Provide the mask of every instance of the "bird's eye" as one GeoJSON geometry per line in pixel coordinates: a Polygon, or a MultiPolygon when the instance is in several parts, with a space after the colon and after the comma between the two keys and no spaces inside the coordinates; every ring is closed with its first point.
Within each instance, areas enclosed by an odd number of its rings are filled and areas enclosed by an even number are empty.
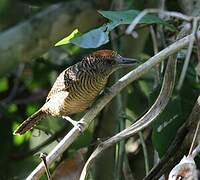
{"type": "Polygon", "coordinates": [[[114,61],[112,60],[108,60],[108,64],[110,65],[114,65],[114,61]]]}

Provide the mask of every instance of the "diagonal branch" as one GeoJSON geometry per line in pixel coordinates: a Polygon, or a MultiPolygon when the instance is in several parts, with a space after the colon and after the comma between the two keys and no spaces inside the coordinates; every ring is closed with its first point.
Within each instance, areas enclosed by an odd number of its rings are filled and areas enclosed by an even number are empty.
{"type": "MultiPolygon", "coordinates": [[[[189,35],[179,40],[158,53],[147,61],[141,65],[124,76],[113,85],[110,89],[110,91],[100,98],[94,103],[92,107],[82,118],[79,122],[80,123],[84,124],[83,128],[83,132],[85,130],[97,115],[103,108],[107,103],[111,101],[114,96],[115,96],[124,88],[129,84],[151,70],[151,68],[165,59],[169,56],[177,52],[181,49],[188,45],[191,40],[191,39],[195,39],[193,35],[189,35]]],[[[77,139],[80,134],[79,129],[76,125],[60,142],[49,154],[46,158],[47,164],[49,165],[61,156],[64,151],[77,139]]],[[[27,178],[27,180],[39,179],[45,171],[45,169],[43,163],[40,163],[36,168],[27,178]]]]}
{"type": "MultiPolygon", "coordinates": [[[[55,4],[51,6],[39,13],[32,17],[28,20],[13,27],[5,31],[0,34],[0,77],[6,73],[14,67],[21,62],[26,62],[31,60],[41,55],[46,52],[49,48],[53,47],[56,42],[63,38],[74,30],[80,22],[85,22],[86,19],[84,19],[85,16],[80,16],[80,13],[89,11],[93,13],[97,23],[96,11],[92,9],[93,5],[89,2],[85,2],[78,0],[68,2],[55,4]],[[80,2],[82,3],[80,7],[80,2]]],[[[87,24],[85,27],[87,28],[87,24]]],[[[90,25],[90,27],[94,25],[90,25]]]]}

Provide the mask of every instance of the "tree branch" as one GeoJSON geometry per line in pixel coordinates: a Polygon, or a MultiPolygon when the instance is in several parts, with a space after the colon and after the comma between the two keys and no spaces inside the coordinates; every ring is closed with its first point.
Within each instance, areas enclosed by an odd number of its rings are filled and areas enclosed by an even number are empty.
{"type": "Polygon", "coordinates": [[[0,52],[0,77],[6,73],[14,67],[21,62],[26,62],[31,60],[37,57],[46,52],[49,48],[53,47],[55,43],[69,34],[78,26],[82,26],[84,30],[91,28],[98,20],[96,10],[92,9],[92,5],[87,2],[83,1],[75,0],[77,1],[71,1],[69,2],[56,4],[51,6],[45,10],[37,14],[28,20],[13,27],[0,34],[0,52]],[[88,18],[87,14],[80,16],[82,12],[86,13],[90,11],[90,17],[95,19],[90,19],[91,23],[89,24],[84,22],[87,22],[86,18],[88,18]],[[81,1],[81,6],[79,5],[81,1]]]}
{"type": "Polygon", "coordinates": [[[139,13],[128,27],[126,31],[127,34],[132,34],[132,32],[135,28],[136,26],[139,22],[146,14],[153,13],[159,13],[163,15],[161,16],[166,16],[173,17],[187,21],[191,22],[189,21],[191,21],[193,17],[182,14],[182,13],[170,11],[165,11],[158,9],[147,9],[143,10],[140,14],[139,13]]]}
{"type": "MultiPolygon", "coordinates": [[[[194,35],[189,35],[179,40],[158,53],[147,61],[141,65],[124,76],[119,80],[111,87],[109,92],[108,92],[100,98],[94,103],[92,107],[83,117],[79,122],[80,123],[84,124],[83,128],[83,132],[85,130],[97,115],[103,108],[107,103],[111,101],[114,96],[115,96],[124,88],[129,84],[143,75],[149,71],[153,67],[169,56],[177,52],[181,49],[188,45],[191,40],[194,39],[194,35]]],[[[59,158],[62,154],[77,138],[80,134],[79,129],[76,125],[61,141],[49,154],[46,158],[47,164],[49,165],[54,161],[59,158]]],[[[27,180],[39,179],[44,172],[45,169],[43,163],[40,163],[36,168],[27,178],[27,180]]]]}

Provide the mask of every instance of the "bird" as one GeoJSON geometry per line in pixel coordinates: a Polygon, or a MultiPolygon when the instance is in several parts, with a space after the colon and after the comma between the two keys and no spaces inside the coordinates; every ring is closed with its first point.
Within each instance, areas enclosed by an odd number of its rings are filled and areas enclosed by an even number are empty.
{"type": "Polygon", "coordinates": [[[64,117],[81,112],[83,112],[89,108],[95,100],[100,93],[105,87],[109,77],[113,72],[120,68],[125,67],[129,67],[134,65],[139,62],[135,59],[127,58],[120,56],[116,51],[104,49],[96,51],[86,56],[79,62],[69,67],[62,72],[60,74],[57,78],[47,96],[46,101],[42,107],[37,111],[29,117],[15,130],[13,134],[17,135],[21,135],[32,129],[39,121],[47,116],[64,117]]]}

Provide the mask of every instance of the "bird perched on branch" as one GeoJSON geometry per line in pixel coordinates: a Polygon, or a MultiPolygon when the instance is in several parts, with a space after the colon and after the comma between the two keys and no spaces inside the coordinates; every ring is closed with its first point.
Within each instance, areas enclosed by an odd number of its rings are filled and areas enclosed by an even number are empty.
{"type": "Polygon", "coordinates": [[[15,130],[14,134],[20,135],[31,129],[38,122],[43,118],[48,115],[55,116],[67,116],[76,113],[85,111],[94,101],[95,99],[105,86],[110,75],[116,70],[120,68],[134,65],[137,61],[133,59],[123,57],[118,54],[114,51],[108,50],[99,50],[85,57],[81,61],[76,64],[69,67],[60,74],[56,80],[47,97],[45,104],[35,113],[28,118],[15,130]]]}

